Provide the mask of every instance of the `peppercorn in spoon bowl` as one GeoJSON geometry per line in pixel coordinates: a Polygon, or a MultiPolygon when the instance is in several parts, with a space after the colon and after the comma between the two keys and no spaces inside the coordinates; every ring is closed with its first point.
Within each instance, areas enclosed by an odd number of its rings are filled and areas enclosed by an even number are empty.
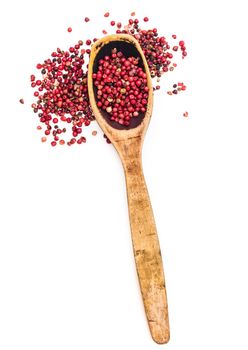
{"type": "Polygon", "coordinates": [[[139,282],[148,323],[153,340],[160,344],[168,343],[170,337],[167,298],[161,253],[154,217],[142,169],[142,148],[144,137],[152,115],[153,99],[153,89],[149,69],[141,47],[135,38],[126,34],[118,34],[105,37],[99,40],[92,46],[88,70],[88,88],[90,103],[95,117],[103,131],[116,149],[121,159],[125,173],[130,222],[134,255],[139,282]]]}

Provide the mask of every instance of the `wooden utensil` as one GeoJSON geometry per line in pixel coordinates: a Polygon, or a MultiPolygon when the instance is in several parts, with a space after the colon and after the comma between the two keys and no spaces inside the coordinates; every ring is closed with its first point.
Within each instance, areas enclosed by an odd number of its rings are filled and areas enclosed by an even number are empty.
{"type": "Polygon", "coordinates": [[[92,46],[88,71],[88,88],[90,101],[95,117],[106,136],[109,138],[116,149],[120,157],[124,168],[126,181],[130,223],[131,227],[133,248],[138,276],[146,314],[152,338],[156,342],[160,344],[169,342],[169,325],[167,300],[164,275],[161,254],[154,217],[142,169],[142,164],[141,160],[143,140],[152,114],[153,96],[153,89],[148,66],[140,45],[132,36],[124,34],[106,36],[99,40],[92,46]],[[133,56],[140,58],[139,64],[146,71],[149,91],[147,111],[142,115],[136,118],[131,118],[131,123],[129,127],[122,126],[115,122],[110,121],[106,112],[98,108],[96,102],[96,89],[93,83],[92,74],[96,72],[98,67],[98,61],[106,55],[110,55],[113,48],[120,50],[127,57],[133,56]]]}

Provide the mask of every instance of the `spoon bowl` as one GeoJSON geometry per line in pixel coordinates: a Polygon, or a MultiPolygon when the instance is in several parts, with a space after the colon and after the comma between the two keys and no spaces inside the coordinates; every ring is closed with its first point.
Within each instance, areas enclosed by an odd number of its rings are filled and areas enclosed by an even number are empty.
{"type": "Polygon", "coordinates": [[[153,340],[159,344],[163,344],[169,342],[169,331],[168,308],[162,259],[156,227],[148,192],[145,181],[142,168],[142,146],[147,128],[149,124],[152,113],[153,99],[153,90],[149,68],[142,50],[137,40],[130,35],[124,34],[117,34],[104,37],[96,42],[92,47],[88,70],[88,89],[91,106],[96,119],[105,134],[110,140],[116,149],[121,159],[125,173],[130,222],[134,255],[139,282],[148,323],[153,340]],[[121,51],[125,57],[139,57],[139,66],[143,68],[147,75],[148,97],[148,102],[146,112],[141,114],[137,117],[131,119],[130,125],[126,126],[121,125],[114,121],[111,121],[106,112],[98,108],[96,100],[96,89],[94,86],[92,74],[97,72],[99,60],[106,56],[110,56],[113,47],[121,51]]]}

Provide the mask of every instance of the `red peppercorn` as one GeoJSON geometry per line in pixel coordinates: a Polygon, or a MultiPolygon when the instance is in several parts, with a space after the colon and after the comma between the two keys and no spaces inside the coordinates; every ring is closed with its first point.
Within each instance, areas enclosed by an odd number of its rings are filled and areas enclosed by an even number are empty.
{"type": "Polygon", "coordinates": [[[181,46],[181,47],[185,45],[184,41],[179,41],[179,46],[181,46]]]}
{"type": "Polygon", "coordinates": [[[128,126],[131,118],[139,115],[139,110],[145,113],[147,105],[147,93],[148,87],[145,85],[147,84],[146,73],[138,66],[138,62],[136,58],[132,57],[125,58],[122,52],[113,49],[110,56],[106,56],[102,59],[99,60],[98,71],[92,75],[97,90],[97,107],[105,110],[109,115],[109,119],[116,122],[121,125],[128,126]],[[109,83],[113,84],[110,86],[107,84],[109,83]],[[130,76],[129,72],[133,73],[130,76]],[[113,67],[110,70],[109,67],[113,67]]]}
{"type": "Polygon", "coordinates": [[[112,26],[116,25],[115,24],[115,21],[111,21],[110,24],[112,26]]]}
{"type": "Polygon", "coordinates": [[[67,31],[70,32],[72,32],[72,28],[70,27],[68,27],[67,31]]]}
{"type": "Polygon", "coordinates": [[[148,22],[149,20],[149,18],[148,17],[144,17],[144,22],[148,22]]]}
{"type": "Polygon", "coordinates": [[[104,15],[104,17],[109,17],[110,13],[109,15],[109,12],[106,12],[104,15]]]}
{"type": "Polygon", "coordinates": [[[89,39],[87,40],[86,41],[86,45],[89,45],[87,46],[91,45],[91,40],[89,39]]]}
{"type": "Polygon", "coordinates": [[[91,20],[87,17],[85,17],[85,21],[86,23],[90,21],[91,20]]]}

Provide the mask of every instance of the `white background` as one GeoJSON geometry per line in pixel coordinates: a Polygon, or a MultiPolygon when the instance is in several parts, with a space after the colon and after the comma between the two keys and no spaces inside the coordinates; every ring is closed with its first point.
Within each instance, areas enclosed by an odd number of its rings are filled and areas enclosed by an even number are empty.
{"type": "Polygon", "coordinates": [[[90,132],[97,128],[96,124],[86,132],[88,144],[72,147],[54,147],[41,143],[35,116],[31,110],[32,94],[29,77],[38,62],[46,58],[58,46],[65,48],[105,27],[103,13],[110,10],[116,20],[127,19],[130,12],[136,10],[140,18],[147,14],[152,20],[150,25],[158,27],[160,33],[169,36],[175,32],[186,41],[189,55],[173,74],[167,74],[160,92],[156,94],[153,117],[145,140],[143,156],[144,169],[157,223],[164,263],[168,294],[171,330],[171,340],[165,347],[170,350],[247,349],[248,301],[247,265],[248,205],[248,177],[247,156],[248,144],[247,81],[247,13],[244,1],[212,0],[204,1],[75,1],[1,1],[0,18],[1,42],[0,71],[1,83],[0,180],[0,350],[96,350],[100,349],[119,350],[133,349],[152,350],[160,347],[151,340],[146,322],[134,267],[126,201],[125,184],[121,165],[113,147],[106,144],[100,132],[94,139],[90,132]],[[167,96],[166,92],[172,83],[183,80],[189,89],[179,96],[167,96]],[[87,24],[82,21],[87,15],[93,20],[87,24]],[[182,118],[185,110],[189,111],[189,118],[182,118]],[[70,35],[66,30],[71,25],[74,31],[70,35]],[[23,106],[18,101],[22,96],[26,100],[23,106]]]}

